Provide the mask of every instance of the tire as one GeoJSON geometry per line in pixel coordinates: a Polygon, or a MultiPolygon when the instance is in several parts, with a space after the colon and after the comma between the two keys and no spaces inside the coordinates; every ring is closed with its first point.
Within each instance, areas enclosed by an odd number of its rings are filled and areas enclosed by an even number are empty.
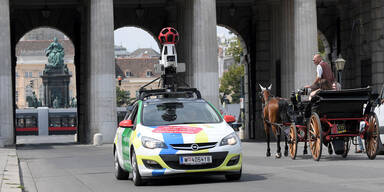
{"type": "Polygon", "coordinates": [[[292,123],[290,127],[289,138],[289,153],[292,160],[294,160],[296,157],[297,153],[297,149],[298,137],[295,123],[292,123]]]}
{"type": "Polygon", "coordinates": [[[345,142],[344,140],[344,151],[341,156],[344,158],[346,158],[350,149],[350,143],[348,138],[345,142]]]}
{"type": "Polygon", "coordinates": [[[370,113],[368,118],[369,126],[366,132],[365,146],[367,155],[369,159],[373,160],[376,156],[378,151],[379,145],[379,134],[380,136],[379,129],[379,124],[377,116],[375,113],[370,113]]]}
{"type": "Polygon", "coordinates": [[[137,162],[136,155],[134,151],[132,151],[131,157],[132,173],[132,180],[135,186],[140,186],[144,185],[144,182],[140,175],[137,162]]]}
{"type": "Polygon", "coordinates": [[[309,145],[311,150],[312,156],[315,161],[319,161],[321,157],[322,149],[322,130],[319,116],[318,115],[316,112],[313,112],[310,118],[310,123],[308,133],[309,139],[309,145]]]}
{"type": "Polygon", "coordinates": [[[120,165],[118,160],[118,156],[117,152],[115,152],[114,157],[114,171],[116,179],[121,180],[127,180],[129,176],[129,172],[126,171],[122,169],[120,165]]]}
{"type": "Polygon", "coordinates": [[[240,173],[230,174],[226,174],[225,177],[227,181],[235,181],[240,180],[242,173],[242,167],[239,172],[240,173]]]}

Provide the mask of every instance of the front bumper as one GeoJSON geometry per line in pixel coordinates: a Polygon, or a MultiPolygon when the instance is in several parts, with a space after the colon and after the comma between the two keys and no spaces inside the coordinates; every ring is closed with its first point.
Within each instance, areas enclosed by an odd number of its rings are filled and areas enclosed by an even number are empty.
{"type": "MultiPolygon", "coordinates": [[[[236,145],[234,146],[228,146],[216,147],[209,150],[193,151],[183,151],[181,150],[176,153],[172,153],[155,155],[139,155],[142,153],[137,153],[137,157],[139,172],[142,177],[153,177],[167,175],[182,174],[203,173],[205,172],[214,174],[218,174],[235,173],[240,171],[242,164],[242,160],[241,145],[236,145]],[[179,165],[179,156],[187,156],[192,154],[193,156],[202,155],[212,155],[212,164],[200,165],[179,165]],[[149,168],[147,163],[143,162],[149,160],[154,161],[158,163],[157,168],[149,168]],[[234,161],[238,156],[238,160],[234,161]]],[[[148,154],[146,150],[144,153],[148,154]]]]}

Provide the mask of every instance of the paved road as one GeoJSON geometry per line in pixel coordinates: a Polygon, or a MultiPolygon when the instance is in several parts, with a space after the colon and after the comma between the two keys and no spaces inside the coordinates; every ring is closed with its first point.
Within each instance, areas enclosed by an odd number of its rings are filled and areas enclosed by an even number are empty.
{"type": "Polygon", "coordinates": [[[292,160],[288,157],[278,159],[265,157],[265,143],[243,143],[244,153],[244,161],[243,176],[240,182],[226,182],[223,176],[199,177],[184,177],[169,179],[157,180],[144,187],[135,187],[130,180],[126,181],[117,181],[113,175],[113,162],[111,145],[105,145],[98,147],[86,145],[63,144],[55,145],[24,145],[17,148],[25,191],[53,192],[58,191],[72,192],[79,191],[83,192],[92,191],[149,191],[153,192],[160,191],[176,191],[180,192],[199,191],[211,191],[218,190],[222,192],[228,191],[232,192],[247,191],[312,191],[346,191],[350,192],[375,191],[382,191],[384,187],[384,156],[379,156],[374,160],[368,160],[365,154],[355,154],[352,150],[350,155],[346,160],[334,155],[324,155],[320,162],[314,162],[309,155],[302,156],[302,148],[299,148],[300,154],[296,160],[292,160]]]}

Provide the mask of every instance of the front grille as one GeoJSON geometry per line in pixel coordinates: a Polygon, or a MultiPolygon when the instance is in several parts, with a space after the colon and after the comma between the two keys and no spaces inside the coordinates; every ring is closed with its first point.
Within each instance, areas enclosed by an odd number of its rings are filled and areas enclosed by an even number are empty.
{"type": "Polygon", "coordinates": [[[208,142],[206,143],[195,143],[181,144],[171,144],[172,148],[176,149],[177,150],[193,150],[192,147],[193,144],[199,145],[198,146],[198,150],[202,150],[212,148],[216,146],[217,142],[208,142]]]}
{"type": "Polygon", "coordinates": [[[191,170],[192,169],[204,169],[215,168],[221,165],[224,161],[228,153],[229,152],[213,152],[212,153],[208,153],[188,154],[170,154],[172,155],[166,154],[160,155],[160,156],[163,160],[170,168],[175,169],[191,170]],[[208,156],[212,156],[212,163],[208,164],[200,165],[184,165],[179,163],[179,157],[182,156],[208,156]]]}

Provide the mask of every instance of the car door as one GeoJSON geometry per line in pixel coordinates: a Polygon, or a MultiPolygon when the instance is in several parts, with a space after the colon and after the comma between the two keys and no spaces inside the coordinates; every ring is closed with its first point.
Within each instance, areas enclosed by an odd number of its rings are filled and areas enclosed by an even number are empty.
{"type": "MultiPolygon", "coordinates": [[[[135,127],[131,128],[123,128],[122,127],[123,131],[121,135],[122,147],[122,151],[124,164],[124,168],[129,171],[131,171],[130,156],[131,137],[132,134],[135,128],[135,127]]],[[[132,122],[135,122],[136,117],[138,109],[138,104],[136,103],[133,107],[133,109],[129,116],[128,116],[126,120],[132,120],[132,122]]]]}
{"type": "MultiPolygon", "coordinates": [[[[379,121],[379,127],[381,143],[384,143],[384,116],[384,85],[383,85],[381,90],[379,98],[380,100],[379,104],[376,109],[375,111],[378,117],[379,121]]],[[[383,147],[382,145],[381,147],[383,147]]]]}

